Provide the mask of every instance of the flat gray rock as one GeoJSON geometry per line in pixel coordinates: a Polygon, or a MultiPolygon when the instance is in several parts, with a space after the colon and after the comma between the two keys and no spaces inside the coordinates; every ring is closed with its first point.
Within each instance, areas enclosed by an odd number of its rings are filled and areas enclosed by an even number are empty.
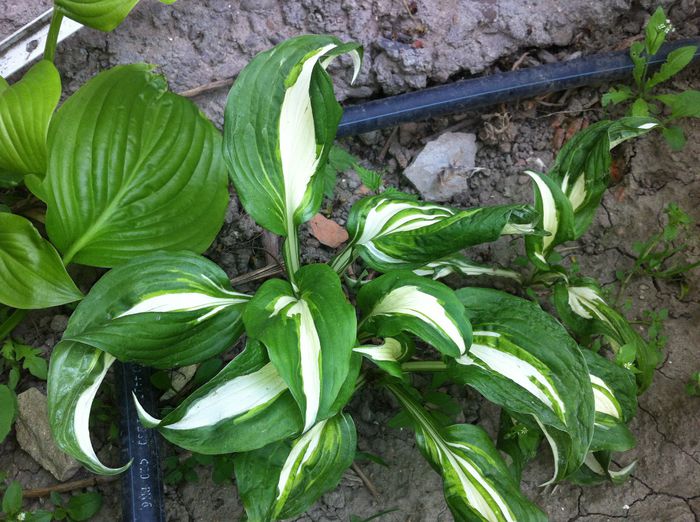
{"type": "Polygon", "coordinates": [[[18,412],[15,424],[16,436],[19,446],[27,453],[40,465],[54,476],[58,481],[66,481],[74,475],[80,467],[80,463],[60,450],[53,440],[49,425],[47,407],[47,397],[36,388],[30,388],[17,396],[18,412]]]}
{"type": "Polygon", "coordinates": [[[420,152],[412,164],[407,167],[404,174],[413,184],[425,200],[432,201],[448,201],[454,196],[466,190],[466,180],[475,168],[475,156],[477,151],[476,136],[470,133],[448,133],[443,134],[437,139],[426,144],[425,148],[420,152]]]}

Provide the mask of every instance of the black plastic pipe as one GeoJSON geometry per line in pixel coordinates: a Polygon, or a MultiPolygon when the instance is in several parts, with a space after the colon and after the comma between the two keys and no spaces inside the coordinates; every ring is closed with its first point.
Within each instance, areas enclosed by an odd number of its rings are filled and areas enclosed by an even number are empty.
{"type": "MultiPolygon", "coordinates": [[[[591,55],[572,60],[458,81],[448,84],[376,100],[346,108],[337,133],[338,137],[364,133],[402,124],[450,114],[460,113],[487,106],[603,82],[625,79],[632,75],[633,65],[628,50],[591,55]]],[[[679,47],[690,45],[699,46],[693,61],[700,59],[700,37],[666,44],[650,61],[650,68],[658,67],[664,62],[669,52],[679,47]]]]}
{"type": "MultiPolygon", "coordinates": [[[[627,50],[593,55],[568,61],[475,78],[373,101],[346,108],[337,133],[339,137],[364,133],[419,120],[469,111],[474,109],[602,82],[625,79],[631,75],[633,66],[627,50]]],[[[118,395],[121,413],[121,443],[123,458],[132,461],[132,465],[122,478],[123,518],[124,522],[164,522],[163,482],[160,467],[159,437],[155,430],[145,428],[140,424],[132,398],[133,391],[147,411],[157,411],[157,397],[149,379],[150,371],[134,364],[117,364],[118,395]]],[[[651,61],[651,68],[660,66],[670,51],[685,45],[697,45],[700,49],[700,38],[666,44],[651,61]]],[[[695,51],[694,62],[700,58],[700,51],[695,51]]]]}
{"type": "Polygon", "coordinates": [[[157,396],[154,388],[150,382],[150,369],[131,363],[116,363],[117,390],[120,413],[120,441],[122,457],[125,461],[131,460],[132,464],[122,477],[122,517],[125,522],[165,522],[162,473],[160,466],[160,440],[156,430],[145,428],[139,421],[132,394],[136,395],[139,401],[147,411],[157,411],[157,396]]]}

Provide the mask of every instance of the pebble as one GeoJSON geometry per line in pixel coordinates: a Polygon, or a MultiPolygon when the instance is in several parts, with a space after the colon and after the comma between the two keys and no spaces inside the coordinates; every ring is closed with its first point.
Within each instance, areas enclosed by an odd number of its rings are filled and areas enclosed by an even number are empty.
{"type": "Polygon", "coordinates": [[[60,314],[55,316],[51,319],[50,330],[55,333],[63,333],[66,328],[68,323],[68,319],[69,319],[67,315],[60,314]]]}

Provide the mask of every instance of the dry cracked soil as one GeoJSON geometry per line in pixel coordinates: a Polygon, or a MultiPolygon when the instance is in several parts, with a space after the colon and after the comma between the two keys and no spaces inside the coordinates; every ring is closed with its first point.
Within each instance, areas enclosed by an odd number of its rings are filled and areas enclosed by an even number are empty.
{"type": "MultiPolygon", "coordinates": [[[[58,62],[67,95],[100,70],[121,63],[141,61],[157,64],[175,92],[235,76],[253,56],[288,37],[303,33],[330,33],[365,44],[366,57],[358,83],[351,86],[345,62],[333,68],[339,98],[349,104],[518,66],[524,67],[627,46],[638,35],[655,4],[648,0],[473,0],[418,1],[356,0],[203,0],[196,2],[182,0],[171,6],[144,0],[112,35],[85,29],[59,47],[58,62]]],[[[630,303],[629,318],[640,319],[644,310],[667,309],[665,357],[631,427],[638,438],[637,448],[620,456],[620,466],[637,459],[638,465],[630,480],[621,486],[578,487],[566,483],[541,489],[551,472],[551,457],[546,448],[524,475],[523,490],[547,512],[552,522],[600,522],[621,519],[643,522],[692,522],[700,519],[700,399],[687,396],[683,389],[692,372],[700,370],[698,270],[688,275],[689,293],[681,298],[678,285],[641,277],[634,279],[622,298],[630,303]]],[[[448,130],[478,134],[476,168],[446,203],[461,206],[530,201],[533,195],[522,170],[550,166],[566,132],[605,116],[598,101],[608,86],[595,86],[543,97],[341,140],[370,167],[384,171],[385,184],[414,191],[402,172],[426,143],[448,130]]],[[[580,264],[582,271],[615,289],[615,271],[629,269],[635,260],[634,243],[646,239],[664,224],[664,207],[674,201],[700,222],[700,124],[697,120],[683,125],[689,141],[682,152],[672,152],[657,134],[622,147],[615,155],[619,179],[606,195],[592,227],[582,239],[566,246],[564,256],[580,264]]],[[[410,432],[385,426],[397,407],[384,393],[367,387],[353,401],[350,408],[359,429],[359,449],[379,455],[389,467],[363,461],[359,465],[380,494],[374,497],[354,471],[348,471],[337,490],[326,494],[300,521],[336,521],[394,509],[379,520],[425,522],[453,520],[443,501],[440,479],[420,457],[410,432]]],[[[199,482],[166,487],[166,517],[173,522],[241,520],[242,508],[233,485],[214,485],[207,470],[199,470],[199,482]]],[[[234,195],[221,234],[207,254],[234,277],[265,263],[260,229],[242,213],[234,195]]],[[[1,448],[0,468],[30,489],[53,483],[53,478],[19,448],[11,435],[1,448]]],[[[63,331],[70,310],[61,308],[31,315],[19,332],[22,339],[49,353],[63,331]]],[[[453,385],[447,390],[460,400],[463,421],[479,422],[494,434],[499,411],[470,391],[453,385]]],[[[360,197],[360,182],[353,171],[340,176],[335,198],[323,207],[327,216],[344,225],[349,206],[360,197]]],[[[43,10],[46,1],[3,0],[0,37],[4,37],[43,10]]],[[[697,36],[700,12],[693,0],[663,2],[677,30],[675,37],[697,36]]],[[[509,265],[523,251],[521,242],[501,241],[474,250],[475,259],[509,265]]],[[[220,127],[227,87],[196,96],[193,101],[220,127]]],[[[119,481],[100,486],[106,502],[95,520],[119,520],[119,481]]],[[[327,260],[333,251],[305,232],[303,238],[306,261],[327,260]]],[[[700,71],[695,66],[667,85],[671,89],[700,88],[700,71]]],[[[688,238],[687,262],[700,259],[700,243],[696,226],[688,238]]],[[[115,455],[113,446],[95,438],[105,455],[115,455]]],[[[468,284],[489,285],[489,280],[474,280],[468,284]]],[[[87,280],[95,275],[88,270],[79,275],[87,280]]],[[[24,381],[21,387],[40,384],[24,381]]]]}

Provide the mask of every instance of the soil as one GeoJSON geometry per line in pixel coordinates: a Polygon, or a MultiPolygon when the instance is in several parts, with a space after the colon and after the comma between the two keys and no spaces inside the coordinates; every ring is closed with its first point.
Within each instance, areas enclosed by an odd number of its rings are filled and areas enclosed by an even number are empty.
{"type": "MultiPolygon", "coordinates": [[[[306,32],[326,32],[363,42],[366,58],[358,84],[349,87],[346,63],[333,70],[339,98],[350,103],[509,68],[519,60],[524,67],[624,46],[639,33],[653,5],[651,1],[600,0],[542,1],[497,0],[429,2],[425,1],[225,0],[181,1],[169,7],[153,0],[144,0],[115,32],[108,35],[86,29],[59,46],[58,62],[67,95],[99,70],[120,63],[143,61],[159,64],[175,92],[236,75],[254,55],[287,37],[306,32]]],[[[565,484],[543,489],[538,486],[551,476],[551,458],[546,449],[525,473],[522,490],[548,513],[552,522],[601,522],[619,518],[640,521],[700,521],[700,399],[687,397],[683,387],[693,371],[700,370],[698,341],[700,271],[689,273],[690,294],[680,299],[678,285],[642,278],[633,280],[624,297],[631,301],[630,318],[639,319],[645,310],[668,309],[666,355],[650,390],[640,400],[640,412],[631,425],[638,438],[638,448],[621,456],[621,466],[637,459],[638,467],[626,485],[585,488],[565,484]]],[[[462,207],[532,200],[532,190],[522,170],[550,166],[566,130],[603,117],[598,99],[608,86],[597,86],[436,120],[404,125],[397,129],[367,134],[341,141],[371,167],[385,171],[385,184],[414,191],[401,172],[426,143],[449,129],[478,134],[477,169],[448,203],[462,207]]],[[[621,147],[615,157],[622,180],[608,191],[593,226],[581,240],[566,246],[566,256],[577,260],[583,273],[614,286],[616,270],[630,269],[634,261],[633,242],[646,239],[664,223],[663,207],[675,201],[700,223],[700,122],[683,123],[689,141],[682,152],[672,152],[657,134],[621,147]]],[[[389,396],[375,389],[364,388],[349,407],[358,427],[360,449],[383,457],[389,467],[363,461],[358,464],[380,492],[376,499],[353,471],[349,471],[336,491],[328,493],[300,520],[319,522],[370,516],[394,508],[381,521],[452,521],[443,499],[440,479],[420,457],[411,432],[385,426],[398,409],[389,396]]],[[[243,509],[231,486],[216,486],[202,468],[199,483],[166,488],[167,519],[174,521],[240,520],[243,509]]],[[[244,214],[233,196],[222,232],[207,254],[233,277],[266,264],[260,229],[244,214]]],[[[60,337],[70,310],[65,307],[32,314],[17,333],[23,340],[49,353],[60,337]]],[[[11,435],[1,448],[0,468],[29,488],[55,483],[52,477],[22,452],[11,435]]],[[[463,421],[480,423],[494,434],[499,410],[463,387],[449,387],[463,405],[463,421]]],[[[344,225],[349,206],[360,197],[360,180],[351,172],[339,177],[335,198],[323,207],[327,216],[344,225]]],[[[700,19],[694,1],[664,2],[679,36],[697,36],[700,19]]],[[[502,240],[470,252],[476,260],[510,266],[523,249],[521,241],[502,240]]],[[[0,23],[0,39],[33,17],[24,1],[10,0],[0,23]]],[[[215,123],[221,126],[227,88],[195,97],[195,101],[215,123]]],[[[94,520],[119,520],[119,481],[100,487],[106,504],[94,520]]],[[[334,253],[304,231],[305,261],[326,260],[334,253]]],[[[670,89],[700,88],[697,66],[669,84],[670,89]]],[[[696,230],[689,239],[688,262],[700,259],[700,241],[696,230]]],[[[100,453],[116,458],[115,448],[107,442],[100,453]]],[[[478,279],[460,283],[490,285],[492,280],[478,279]]],[[[97,274],[83,268],[82,280],[97,274]]],[[[38,383],[20,382],[20,390],[38,383]]]]}

